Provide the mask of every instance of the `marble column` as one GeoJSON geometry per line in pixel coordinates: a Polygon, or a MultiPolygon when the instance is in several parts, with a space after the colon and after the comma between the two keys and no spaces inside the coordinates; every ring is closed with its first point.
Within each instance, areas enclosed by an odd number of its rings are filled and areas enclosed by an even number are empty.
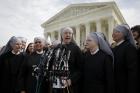
{"type": "Polygon", "coordinates": [[[51,34],[51,40],[54,41],[55,37],[55,33],[54,32],[56,31],[52,31],[51,34]]]}
{"type": "Polygon", "coordinates": [[[84,36],[87,36],[90,32],[90,23],[85,23],[86,35],[84,36]]]}
{"type": "Polygon", "coordinates": [[[48,37],[51,37],[51,33],[49,32],[47,32],[46,37],[48,40],[48,37]]]}
{"type": "Polygon", "coordinates": [[[45,34],[44,32],[45,39],[49,38],[48,37],[48,33],[49,34],[47,31],[45,34]]]}
{"type": "Polygon", "coordinates": [[[100,20],[96,20],[96,31],[98,32],[102,32],[102,31],[101,21],[100,20]]]}
{"type": "Polygon", "coordinates": [[[112,41],[112,36],[114,25],[114,18],[113,17],[109,17],[108,20],[108,35],[109,43],[111,44],[113,40],[112,41]]]}
{"type": "Polygon", "coordinates": [[[61,33],[59,29],[58,32],[58,40],[61,41],[61,34],[60,36],[61,33]]]}
{"type": "Polygon", "coordinates": [[[51,42],[51,36],[52,38],[51,33],[52,32],[47,32],[47,38],[46,36],[47,42],[51,44],[52,40],[51,42]]]}
{"type": "Polygon", "coordinates": [[[79,47],[80,45],[80,25],[78,25],[74,28],[76,28],[76,42],[79,47]]]}

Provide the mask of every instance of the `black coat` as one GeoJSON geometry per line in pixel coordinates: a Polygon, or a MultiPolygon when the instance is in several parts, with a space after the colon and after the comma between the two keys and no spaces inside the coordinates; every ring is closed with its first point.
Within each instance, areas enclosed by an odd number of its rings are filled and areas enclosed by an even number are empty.
{"type": "Polygon", "coordinates": [[[136,88],[137,72],[137,55],[136,48],[128,42],[126,41],[124,42],[118,46],[116,46],[116,47],[112,49],[114,54],[114,66],[115,82],[115,92],[118,93],[136,93],[136,88]]]}
{"type": "Polygon", "coordinates": [[[140,48],[137,49],[138,59],[138,66],[137,64],[138,70],[138,83],[137,81],[138,85],[138,92],[136,93],[139,93],[140,91],[140,48]]]}
{"type": "Polygon", "coordinates": [[[138,48],[137,51],[138,57],[138,61],[140,61],[140,48],[138,48]]]}
{"type": "Polygon", "coordinates": [[[78,90],[79,86],[79,82],[81,74],[81,67],[82,57],[82,53],[80,49],[76,44],[72,43],[64,45],[60,46],[62,45],[58,45],[55,49],[62,47],[66,49],[66,51],[70,51],[69,50],[71,51],[70,57],[68,62],[69,66],[70,75],[69,78],[71,79],[72,83],[71,90],[72,88],[73,93],[79,93],[78,90]]]}
{"type": "Polygon", "coordinates": [[[84,54],[84,58],[83,73],[82,72],[83,80],[83,93],[113,93],[114,91],[114,86],[113,88],[114,83],[113,76],[113,62],[111,57],[104,52],[100,50],[96,53],[97,54],[91,55],[91,53],[89,51],[84,54]]]}
{"type": "Polygon", "coordinates": [[[16,93],[17,91],[17,87],[18,79],[19,71],[21,67],[22,61],[23,63],[24,56],[22,54],[16,55],[11,52],[9,52],[0,56],[0,89],[1,93],[3,91],[5,93],[16,93]]]}
{"type": "MultiPolygon", "coordinates": [[[[33,54],[29,56],[28,54],[25,59],[23,64],[22,65],[19,76],[18,79],[19,77],[18,86],[19,86],[18,89],[19,91],[23,91],[23,90],[27,92],[25,93],[35,93],[37,84],[37,82],[36,78],[32,75],[33,71],[33,66],[37,65],[41,62],[40,61],[42,54],[37,54],[35,51],[33,54]]],[[[41,85],[40,86],[40,93],[45,93],[45,89],[43,88],[45,87],[44,84],[46,83],[45,80],[43,80],[41,85]]]]}

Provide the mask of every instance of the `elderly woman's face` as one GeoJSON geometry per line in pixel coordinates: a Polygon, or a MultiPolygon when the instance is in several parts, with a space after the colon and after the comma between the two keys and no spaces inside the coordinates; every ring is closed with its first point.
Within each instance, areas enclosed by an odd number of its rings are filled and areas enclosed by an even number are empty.
{"type": "Polygon", "coordinates": [[[63,31],[62,38],[64,43],[70,43],[72,40],[72,35],[73,35],[72,31],[65,31],[64,33],[63,31]]]}
{"type": "Polygon", "coordinates": [[[38,40],[34,42],[34,50],[38,50],[36,51],[41,50],[44,48],[44,45],[42,41],[40,40],[38,40]]]}
{"type": "Polygon", "coordinates": [[[116,42],[118,42],[124,39],[124,36],[122,32],[116,31],[114,29],[112,36],[113,40],[116,42]]]}
{"type": "Polygon", "coordinates": [[[22,46],[22,42],[20,41],[16,41],[12,46],[13,51],[16,52],[20,52],[22,46]]]}
{"type": "Polygon", "coordinates": [[[96,47],[97,45],[97,44],[93,38],[89,35],[88,34],[86,41],[86,46],[84,46],[88,49],[92,49],[96,47]]]}

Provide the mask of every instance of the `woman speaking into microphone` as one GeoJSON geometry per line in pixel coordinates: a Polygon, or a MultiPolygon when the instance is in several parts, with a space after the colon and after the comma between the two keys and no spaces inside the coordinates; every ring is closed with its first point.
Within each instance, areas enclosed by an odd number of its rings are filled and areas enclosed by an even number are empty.
{"type": "MultiPolygon", "coordinates": [[[[57,81],[53,83],[52,89],[52,93],[78,93],[78,84],[80,77],[80,71],[81,59],[82,53],[80,49],[75,42],[73,38],[73,32],[72,28],[68,27],[64,27],[66,28],[61,29],[61,44],[57,45],[58,46],[54,49],[57,50],[59,50],[60,48],[61,53],[61,57],[63,56],[63,52],[66,52],[67,56],[66,64],[67,64],[69,65],[65,67],[69,67],[65,70],[69,70],[69,75],[68,75],[65,77],[61,78],[57,78],[56,80],[57,81]]],[[[58,52],[60,51],[56,51],[58,52]]],[[[59,62],[61,62],[60,60],[59,62]]]]}

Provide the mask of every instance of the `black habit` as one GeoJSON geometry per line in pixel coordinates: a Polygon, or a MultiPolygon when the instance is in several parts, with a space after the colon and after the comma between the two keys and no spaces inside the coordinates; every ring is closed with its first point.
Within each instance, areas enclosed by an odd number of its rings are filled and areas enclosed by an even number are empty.
{"type": "Polygon", "coordinates": [[[138,59],[138,66],[137,64],[138,70],[138,74],[137,72],[138,76],[138,81],[137,84],[138,82],[137,88],[138,86],[138,92],[136,93],[139,93],[140,91],[140,48],[137,49],[138,59]]]}
{"type": "Polygon", "coordinates": [[[16,93],[17,91],[17,83],[18,81],[17,82],[18,78],[17,80],[19,73],[19,72],[22,62],[24,58],[25,57],[21,54],[16,55],[11,52],[7,52],[9,53],[6,53],[0,56],[0,91],[6,93],[16,93]]]}
{"type": "Polygon", "coordinates": [[[126,41],[124,41],[124,42],[112,49],[114,54],[114,66],[115,82],[115,93],[136,93],[136,88],[137,72],[137,55],[136,48],[128,42],[126,41]]]}
{"type": "Polygon", "coordinates": [[[82,75],[83,81],[83,93],[113,93],[113,83],[114,85],[113,76],[113,62],[111,56],[108,55],[104,52],[100,50],[95,54],[93,55],[88,51],[84,54],[84,58],[83,71],[82,75]]]}
{"type": "MultiPolygon", "coordinates": [[[[37,54],[35,51],[34,53],[30,55],[26,55],[26,57],[23,64],[22,63],[22,68],[21,68],[19,76],[19,80],[18,84],[19,86],[18,90],[21,91],[26,91],[26,93],[36,93],[37,80],[36,80],[35,76],[33,76],[32,72],[33,74],[33,66],[37,65],[41,62],[40,61],[42,54],[37,54]]],[[[40,86],[40,92],[38,93],[45,93],[45,88],[43,88],[47,86],[43,85],[46,83],[45,80],[43,80],[40,86]]]]}
{"type": "MultiPolygon", "coordinates": [[[[68,88],[70,88],[72,93],[80,93],[78,91],[79,85],[79,81],[81,74],[81,68],[80,70],[81,65],[82,53],[80,49],[76,44],[71,42],[71,43],[63,45],[61,45],[61,44],[56,47],[55,49],[62,47],[62,49],[65,48],[67,52],[68,51],[70,50],[71,52],[70,57],[68,62],[69,66],[70,76],[67,78],[71,79],[72,85],[68,88]]],[[[57,92],[56,90],[56,93],[62,93],[59,91],[57,92]]],[[[57,89],[60,90],[62,89],[57,89]]]]}

